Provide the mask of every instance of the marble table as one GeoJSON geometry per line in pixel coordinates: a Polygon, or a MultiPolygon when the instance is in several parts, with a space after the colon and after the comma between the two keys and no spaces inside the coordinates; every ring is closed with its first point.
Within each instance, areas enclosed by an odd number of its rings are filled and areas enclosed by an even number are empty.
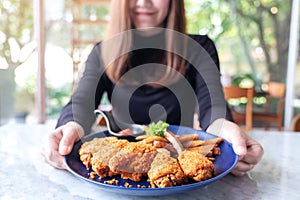
{"type": "Polygon", "coordinates": [[[140,197],[136,196],[129,196],[106,192],[100,189],[100,187],[85,181],[79,179],[67,171],[55,169],[44,162],[40,153],[41,147],[41,141],[46,134],[54,128],[52,124],[41,125],[33,124],[8,124],[0,127],[0,199],[106,199],[136,200],[141,198],[150,200],[159,199],[177,200],[186,199],[226,199],[230,200],[251,199],[268,199],[272,200],[281,199],[300,199],[300,158],[299,154],[300,150],[300,133],[266,131],[258,130],[248,133],[263,144],[265,152],[263,159],[253,170],[243,177],[235,177],[230,174],[215,182],[204,187],[185,193],[167,196],[140,197]]]}

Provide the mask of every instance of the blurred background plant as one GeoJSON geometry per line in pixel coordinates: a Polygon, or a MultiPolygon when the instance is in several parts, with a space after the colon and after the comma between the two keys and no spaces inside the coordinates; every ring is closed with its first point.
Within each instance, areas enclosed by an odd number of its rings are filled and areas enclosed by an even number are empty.
{"type": "MultiPolygon", "coordinates": [[[[26,104],[25,100],[30,93],[27,92],[28,86],[23,90],[20,85],[16,90],[15,73],[16,68],[26,61],[32,53],[35,47],[35,43],[31,43],[32,39],[32,29],[33,25],[32,20],[32,2],[29,0],[13,0],[9,1],[5,0],[1,0],[0,7],[0,25],[1,23],[0,32],[0,77],[2,80],[8,77],[10,78],[5,81],[1,81],[0,100],[0,124],[7,121],[13,114],[14,110],[20,110],[22,105],[26,104]],[[21,104],[15,107],[15,101],[22,101],[21,104]]],[[[21,111],[27,113],[28,108],[24,109],[21,111]]],[[[32,98],[28,97],[29,102],[32,102],[32,98]]]]}
{"type": "MultiPolygon", "coordinates": [[[[33,26],[33,0],[1,0],[0,7],[0,81],[1,88],[0,93],[0,124],[9,121],[10,118],[14,117],[16,121],[24,122],[27,115],[35,114],[35,97],[36,89],[37,67],[37,58],[36,45],[33,26]]],[[[47,54],[51,53],[52,55],[45,56],[49,64],[47,78],[53,80],[48,80],[47,86],[48,96],[47,94],[48,116],[56,116],[66,101],[64,100],[70,96],[70,80],[66,77],[72,77],[72,74],[68,75],[62,73],[62,76],[65,76],[62,84],[56,85],[52,82],[62,80],[61,76],[57,75],[54,78],[52,69],[56,66],[72,69],[72,58],[66,53],[55,49],[52,44],[57,43],[51,35],[55,35],[65,27],[64,24],[57,25],[53,27],[51,23],[48,23],[46,29],[48,29],[47,34],[48,38],[47,42],[47,54]],[[52,52],[55,52],[68,58],[63,59],[52,52]],[[56,63],[53,63],[53,57],[57,57],[56,63]],[[69,58],[68,66],[65,64],[69,58]]],[[[59,45],[63,46],[67,49],[70,49],[70,41],[68,41],[68,34],[62,34],[59,45]]],[[[60,72],[56,71],[56,75],[66,70],[62,69],[60,72]]]]}
{"type": "Polygon", "coordinates": [[[221,67],[225,70],[232,76],[238,73],[251,75],[257,86],[262,81],[276,81],[285,82],[287,65],[291,11],[292,0],[255,0],[251,1],[229,0],[217,0],[213,1],[209,0],[197,1],[189,0],[187,1],[188,18],[189,22],[188,27],[189,32],[208,34],[216,42],[222,63],[221,67]]]}

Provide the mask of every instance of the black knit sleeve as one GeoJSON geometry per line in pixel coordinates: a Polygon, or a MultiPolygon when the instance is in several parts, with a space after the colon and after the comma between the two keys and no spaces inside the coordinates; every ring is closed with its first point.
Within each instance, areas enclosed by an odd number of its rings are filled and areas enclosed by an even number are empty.
{"type": "Polygon", "coordinates": [[[218,54],[214,43],[211,39],[206,36],[193,36],[193,38],[201,47],[197,56],[196,66],[193,66],[197,69],[195,80],[195,91],[197,98],[199,109],[199,119],[200,125],[202,129],[206,130],[211,123],[215,120],[219,118],[225,118],[232,121],[231,114],[226,102],[220,80],[220,66],[218,54]]]}
{"type": "Polygon", "coordinates": [[[104,73],[104,69],[103,64],[100,58],[100,49],[99,44],[96,44],[92,50],[85,64],[85,69],[83,74],[78,84],[76,89],[71,97],[70,101],[67,104],[62,110],[56,126],[56,128],[70,121],[74,121],[80,124],[83,128],[86,134],[90,132],[91,127],[95,120],[95,117],[93,112],[95,108],[99,105],[104,89],[99,80],[104,73]]]}

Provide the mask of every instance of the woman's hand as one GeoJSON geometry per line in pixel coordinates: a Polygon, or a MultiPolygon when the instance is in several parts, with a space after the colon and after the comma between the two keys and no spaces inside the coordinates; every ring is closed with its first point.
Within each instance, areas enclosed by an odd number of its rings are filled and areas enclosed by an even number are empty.
{"type": "Polygon", "coordinates": [[[83,128],[77,123],[72,121],[58,128],[52,132],[48,134],[44,141],[42,149],[42,154],[44,157],[46,162],[47,162],[51,165],[57,168],[63,169],[67,169],[66,168],[64,161],[64,155],[66,155],[70,153],[73,147],[74,143],[80,139],[84,134],[83,128]]]}
{"type": "Polygon", "coordinates": [[[214,134],[225,139],[232,144],[234,152],[239,156],[239,160],[237,164],[231,173],[237,176],[242,176],[248,171],[252,169],[261,159],[264,152],[262,146],[256,141],[251,138],[242,131],[238,125],[225,119],[217,119],[208,127],[207,132],[214,134]]]}

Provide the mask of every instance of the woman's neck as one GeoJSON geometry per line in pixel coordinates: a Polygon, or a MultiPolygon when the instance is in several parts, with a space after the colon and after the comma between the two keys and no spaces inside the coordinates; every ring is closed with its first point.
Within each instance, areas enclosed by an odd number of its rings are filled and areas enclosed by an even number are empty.
{"type": "Polygon", "coordinates": [[[133,37],[133,45],[138,48],[143,48],[148,46],[152,46],[158,48],[163,48],[165,45],[165,31],[164,33],[163,29],[157,29],[161,31],[159,31],[151,32],[151,34],[147,33],[148,34],[139,34],[142,32],[138,31],[134,32],[133,37]]]}
{"type": "Polygon", "coordinates": [[[158,35],[163,32],[163,29],[159,28],[151,27],[147,28],[145,28],[135,29],[137,35],[138,35],[142,37],[149,37],[153,36],[158,35]]]}

